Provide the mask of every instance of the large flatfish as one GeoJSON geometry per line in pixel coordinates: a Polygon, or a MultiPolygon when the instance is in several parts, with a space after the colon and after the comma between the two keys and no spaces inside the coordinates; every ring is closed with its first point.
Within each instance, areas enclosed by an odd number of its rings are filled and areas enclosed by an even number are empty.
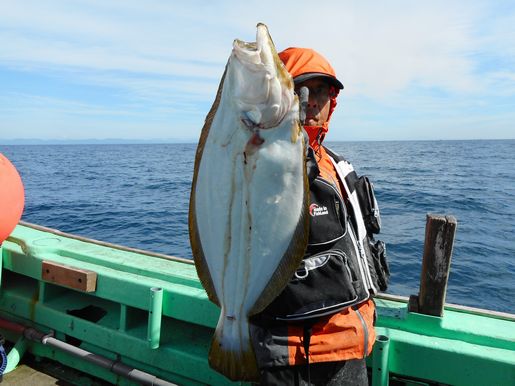
{"type": "Polygon", "coordinates": [[[198,274],[210,300],[222,308],[210,350],[209,361],[211,367],[233,380],[252,380],[259,376],[249,333],[248,317],[264,309],[281,291],[300,264],[307,243],[308,225],[307,213],[309,193],[305,162],[305,134],[299,122],[298,100],[294,92],[292,79],[280,60],[266,26],[258,23],[256,42],[235,41],[213,105],[206,118],[197,149],[190,201],[189,224],[191,246],[198,274]]]}

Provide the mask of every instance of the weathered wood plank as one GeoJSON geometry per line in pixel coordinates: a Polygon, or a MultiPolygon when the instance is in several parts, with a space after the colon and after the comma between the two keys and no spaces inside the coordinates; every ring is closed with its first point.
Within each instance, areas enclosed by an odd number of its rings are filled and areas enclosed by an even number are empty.
{"type": "Polygon", "coordinates": [[[85,292],[94,292],[96,289],[97,274],[95,272],[63,265],[48,261],[42,261],[42,279],[49,282],[73,288],[85,292]]]}
{"type": "Polygon", "coordinates": [[[454,239],[457,223],[455,217],[451,216],[444,216],[428,214],[426,221],[426,227],[424,251],[421,274],[419,296],[410,298],[410,311],[436,316],[443,316],[448,279],[449,275],[454,239]]]}
{"type": "Polygon", "coordinates": [[[18,366],[17,365],[16,369],[7,374],[3,375],[3,380],[6,385],[15,386],[27,386],[31,385],[36,386],[47,386],[62,385],[67,384],[54,377],[37,370],[24,364],[22,364],[18,366]]]}

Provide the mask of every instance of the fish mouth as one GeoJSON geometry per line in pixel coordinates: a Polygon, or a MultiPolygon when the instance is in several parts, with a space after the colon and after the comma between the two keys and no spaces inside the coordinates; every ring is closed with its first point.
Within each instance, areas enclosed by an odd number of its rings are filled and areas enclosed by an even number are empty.
{"type": "Polygon", "coordinates": [[[274,74],[284,82],[287,87],[293,87],[293,82],[289,74],[282,63],[278,55],[271,37],[267,26],[262,23],[257,23],[256,42],[247,42],[237,39],[235,39],[233,46],[234,52],[240,60],[250,66],[265,66],[269,72],[274,74]]]}
{"type": "Polygon", "coordinates": [[[280,59],[266,25],[258,23],[255,42],[246,42],[236,39],[233,44],[233,50],[231,58],[233,64],[235,80],[233,86],[237,104],[241,110],[242,122],[248,127],[268,129],[278,126],[292,107],[295,99],[294,94],[293,80],[280,59]]]}

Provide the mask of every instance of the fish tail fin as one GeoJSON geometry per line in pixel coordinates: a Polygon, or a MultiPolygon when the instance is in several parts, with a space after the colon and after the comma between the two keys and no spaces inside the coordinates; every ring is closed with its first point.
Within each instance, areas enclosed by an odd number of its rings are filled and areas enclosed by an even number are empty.
{"type": "Polygon", "coordinates": [[[248,320],[244,317],[239,320],[229,318],[222,313],[219,320],[212,342],[209,354],[209,363],[212,368],[234,381],[259,381],[259,373],[255,355],[250,338],[248,320]]]}

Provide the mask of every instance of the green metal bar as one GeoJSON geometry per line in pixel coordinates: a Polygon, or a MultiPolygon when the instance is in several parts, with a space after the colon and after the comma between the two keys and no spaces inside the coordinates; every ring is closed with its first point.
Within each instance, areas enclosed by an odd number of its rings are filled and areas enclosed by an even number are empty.
{"type": "Polygon", "coordinates": [[[7,356],[7,365],[4,374],[6,374],[14,370],[25,353],[27,349],[28,342],[26,338],[22,335],[15,344],[9,352],[7,356]]]}
{"type": "Polygon", "coordinates": [[[127,327],[127,306],[124,304],[120,304],[120,318],[119,331],[121,332],[125,332],[127,327]]]}
{"type": "Polygon", "coordinates": [[[389,346],[389,337],[384,335],[377,335],[373,350],[373,357],[372,380],[372,386],[389,386],[389,372],[388,368],[389,346]]]}
{"type": "Polygon", "coordinates": [[[161,329],[162,312],[163,298],[163,288],[153,287],[150,290],[150,302],[148,324],[148,334],[147,338],[149,343],[150,348],[154,349],[158,348],[160,343],[161,329]]]}
{"type": "Polygon", "coordinates": [[[38,295],[39,301],[44,302],[46,298],[46,283],[42,281],[41,280],[38,284],[39,291],[38,295]]]}

